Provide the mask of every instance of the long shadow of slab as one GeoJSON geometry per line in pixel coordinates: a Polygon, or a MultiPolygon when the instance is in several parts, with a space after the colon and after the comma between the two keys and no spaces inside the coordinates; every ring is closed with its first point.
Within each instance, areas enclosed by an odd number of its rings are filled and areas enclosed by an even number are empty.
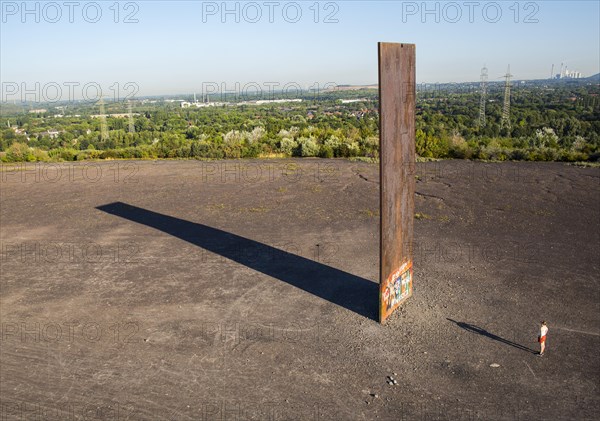
{"type": "Polygon", "coordinates": [[[273,277],[368,318],[377,320],[378,284],[335,268],[241,236],[205,225],[170,216],[120,202],[115,202],[97,207],[101,211],[141,224],[154,228],[267,275],[273,277]]]}
{"type": "Polygon", "coordinates": [[[470,332],[478,334],[521,350],[532,353],[537,354],[537,351],[531,349],[525,346],[506,339],[489,332],[482,328],[475,325],[463,322],[460,322],[447,318],[447,320],[454,323],[459,327],[470,332]]]}

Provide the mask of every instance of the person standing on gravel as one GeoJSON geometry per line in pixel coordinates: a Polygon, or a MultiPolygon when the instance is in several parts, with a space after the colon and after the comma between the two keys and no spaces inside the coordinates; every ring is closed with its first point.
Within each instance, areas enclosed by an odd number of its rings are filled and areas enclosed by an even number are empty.
{"type": "Polygon", "coordinates": [[[545,321],[541,322],[540,334],[538,340],[540,344],[540,349],[539,356],[543,356],[545,351],[545,347],[546,337],[548,330],[548,328],[545,321]]]}

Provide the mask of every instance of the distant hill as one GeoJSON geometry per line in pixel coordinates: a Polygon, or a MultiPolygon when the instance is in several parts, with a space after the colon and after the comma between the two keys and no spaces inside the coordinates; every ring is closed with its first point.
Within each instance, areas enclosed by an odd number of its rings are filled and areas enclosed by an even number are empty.
{"type": "Polygon", "coordinates": [[[600,73],[597,74],[583,79],[590,81],[595,81],[600,82],[600,73]]]}
{"type": "Polygon", "coordinates": [[[367,89],[378,89],[378,84],[373,84],[369,85],[337,85],[333,88],[329,88],[328,90],[339,91],[362,90],[367,89]]]}

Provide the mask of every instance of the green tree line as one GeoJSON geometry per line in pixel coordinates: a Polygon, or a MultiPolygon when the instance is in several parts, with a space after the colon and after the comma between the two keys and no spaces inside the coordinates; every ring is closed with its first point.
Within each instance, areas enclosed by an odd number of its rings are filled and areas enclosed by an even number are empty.
{"type": "MultiPolygon", "coordinates": [[[[376,159],[379,153],[378,136],[377,90],[330,94],[324,98],[308,98],[304,102],[263,105],[220,106],[201,108],[181,108],[175,103],[137,104],[134,111],[134,130],[130,133],[128,117],[107,117],[108,139],[102,139],[101,119],[92,117],[98,110],[95,104],[73,106],[73,117],[61,109],[60,113],[50,107],[44,114],[30,113],[26,110],[3,112],[0,121],[0,159],[6,162],[58,160],[157,158],[195,158],[212,159],[278,156],[313,157],[365,157],[376,159]],[[358,102],[342,103],[338,100],[346,96],[357,98],[358,102]]],[[[492,90],[486,100],[486,125],[479,125],[479,92],[419,92],[417,98],[416,129],[416,153],[422,157],[502,160],[597,161],[600,157],[600,106],[598,85],[578,84],[571,86],[529,86],[512,89],[510,127],[503,127],[500,120],[503,100],[501,89],[492,90]]],[[[107,105],[107,113],[126,113],[125,104],[111,103],[107,105]]]]}

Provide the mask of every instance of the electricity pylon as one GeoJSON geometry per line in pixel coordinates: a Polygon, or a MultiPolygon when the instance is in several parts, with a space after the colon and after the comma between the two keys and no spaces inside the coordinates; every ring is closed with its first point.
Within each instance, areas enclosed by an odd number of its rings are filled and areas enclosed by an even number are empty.
{"type": "Polygon", "coordinates": [[[105,141],[109,140],[109,135],[106,116],[103,97],[101,95],[99,102],[100,115],[99,116],[101,123],[101,141],[105,141]]]}
{"type": "Polygon", "coordinates": [[[504,76],[505,80],[504,101],[501,120],[501,128],[505,127],[510,129],[511,125],[510,120],[510,102],[511,88],[510,79],[513,75],[510,74],[510,65],[508,65],[507,73],[504,76]]]}
{"type": "Polygon", "coordinates": [[[486,118],[485,111],[487,90],[488,70],[485,66],[481,69],[481,73],[480,92],[481,90],[480,99],[479,119],[478,123],[479,127],[483,128],[486,124],[486,118]]]}
{"type": "Polygon", "coordinates": [[[129,100],[128,103],[128,109],[129,129],[129,133],[133,133],[135,132],[134,119],[133,120],[132,105],[131,100],[129,100]]]}

